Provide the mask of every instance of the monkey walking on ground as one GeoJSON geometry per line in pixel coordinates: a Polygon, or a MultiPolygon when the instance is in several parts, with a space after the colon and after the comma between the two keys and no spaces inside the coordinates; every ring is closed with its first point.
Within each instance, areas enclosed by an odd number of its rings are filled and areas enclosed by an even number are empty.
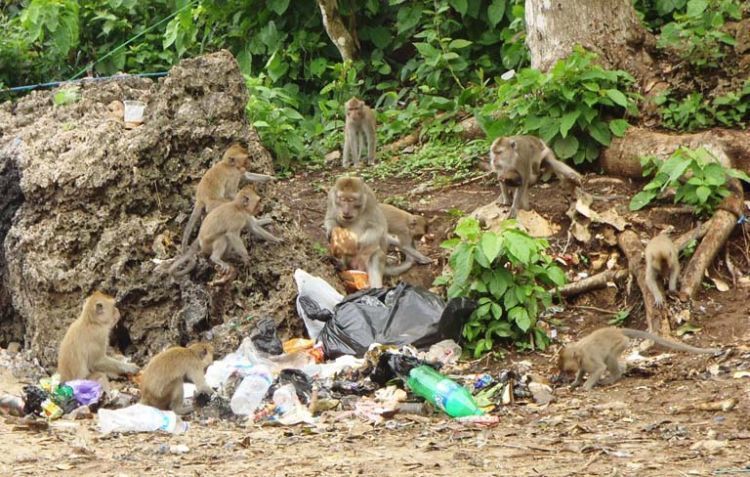
{"type": "Polygon", "coordinates": [[[416,248],[416,240],[427,234],[428,223],[424,217],[411,214],[394,206],[380,203],[379,206],[386,218],[388,230],[388,244],[404,251],[405,259],[403,263],[394,269],[394,273],[399,274],[403,273],[412,267],[415,261],[419,264],[431,264],[432,260],[419,252],[416,248]]]}
{"type": "Polygon", "coordinates": [[[97,290],[85,300],[81,315],[70,325],[59,347],[57,371],[60,375],[62,382],[78,379],[90,379],[94,380],[105,377],[105,375],[132,374],[136,373],[139,369],[136,365],[122,362],[106,355],[110,332],[117,323],[120,317],[119,310],[115,307],[115,299],[97,290]]]}
{"type": "Polygon", "coordinates": [[[204,212],[207,213],[219,206],[232,200],[238,191],[240,181],[244,177],[252,182],[264,182],[276,179],[272,176],[247,172],[249,157],[248,151],[242,146],[238,144],[233,144],[224,153],[221,160],[208,169],[199,182],[196,191],[194,208],[183,233],[181,247],[184,252],[187,248],[194,228],[204,212]]]}
{"type": "Polygon", "coordinates": [[[589,375],[583,387],[588,392],[601,380],[602,384],[611,384],[617,381],[625,371],[619,362],[619,358],[625,349],[630,345],[630,338],[650,340],[657,344],[674,350],[700,354],[716,354],[722,351],[716,348],[698,348],[681,343],[668,340],[644,331],[625,328],[607,327],[597,330],[573,344],[569,345],[562,349],[558,357],[558,367],[561,373],[576,373],[576,377],[571,387],[579,386],[585,374],[589,375]],[[605,371],[609,371],[609,377],[603,381],[601,378],[605,371]]]}
{"type": "Polygon", "coordinates": [[[201,225],[198,236],[185,253],[171,264],[168,272],[174,276],[182,276],[188,273],[194,268],[199,253],[210,257],[211,261],[220,267],[228,276],[223,282],[229,281],[235,269],[222,259],[228,247],[238,255],[245,264],[249,263],[250,258],[240,235],[241,231],[246,227],[250,227],[252,233],[266,240],[276,243],[283,241],[260,227],[271,220],[258,220],[253,216],[259,209],[260,198],[255,192],[252,186],[248,185],[238,192],[233,201],[221,205],[209,212],[201,225]]]}
{"type": "Polygon", "coordinates": [[[376,121],[374,111],[363,102],[355,97],[353,97],[346,102],[345,111],[345,118],[344,141],[342,165],[346,169],[350,164],[350,158],[353,157],[355,167],[359,166],[360,157],[366,141],[367,152],[366,161],[370,164],[374,164],[377,138],[376,133],[376,121]]]}
{"type": "Polygon", "coordinates": [[[201,342],[185,347],[176,346],[163,351],[152,358],[143,371],[140,388],[141,392],[141,403],[164,410],[171,410],[179,414],[185,414],[191,410],[183,405],[184,395],[183,384],[186,379],[196,385],[196,395],[204,393],[211,395],[213,391],[205,381],[205,370],[213,361],[213,348],[210,344],[201,342]]]}
{"type": "Polygon", "coordinates": [[[518,136],[500,137],[494,140],[490,148],[490,166],[497,175],[500,184],[501,194],[497,200],[502,206],[511,204],[508,186],[516,187],[509,216],[516,217],[519,209],[529,210],[528,191],[529,187],[535,184],[539,178],[542,164],[548,165],[559,178],[569,180],[579,185],[581,184],[581,175],[572,168],[556,158],[552,150],[540,139],[533,136],[524,135],[518,136]]]}
{"type": "Polygon", "coordinates": [[[680,271],[680,266],[678,254],[678,249],[668,235],[661,233],[652,238],[647,245],[645,251],[646,270],[645,271],[645,282],[648,289],[653,296],[656,307],[662,307],[664,304],[664,296],[657,281],[662,282],[667,276],[669,281],[669,292],[676,292],[677,288],[677,282],[680,271]]]}

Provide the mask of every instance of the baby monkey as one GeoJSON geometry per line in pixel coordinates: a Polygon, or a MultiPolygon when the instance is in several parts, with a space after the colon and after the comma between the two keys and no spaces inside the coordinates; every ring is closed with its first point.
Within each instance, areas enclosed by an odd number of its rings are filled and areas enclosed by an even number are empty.
{"type": "Polygon", "coordinates": [[[551,149],[539,138],[527,135],[500,137],[494,140],[490,149],[491,168],[497,175],[500,184],[501,194],[497,202],[505,206],[511,204],[509,186],[515,188],[509,217],[516,217],[519,209],[529,210],[528,191],[529,187],[535,184],[539,178],[542,164],[547,164],[560,179],[566,179],[580,185],[582,177],[574,169],[557,159],[551,149]]]}
{"type": "Polygon", "coordinates": [[[644,331],[625,328],[607,327],[597,330],[573,344],[569,345],[562,349],[558,357],[558,367],[561,373],[576,373],[576,377],[571,387],[579,387],[585,374],[590,375],[583,386],[586,391],[590,391],[598,382],[605,384],[611,384],[617,381],[623,375],[624,369],[619,362],[619,358],[625,349],[629,346],[630,338],[646,339],[670,349],[699,354],[716,354],[722,351],[716,348],[698,348],[681,343],[668,340],[644,331]],[[609,371],[609,378],[602,380],[601,378],[605,371],[609,371]]]}
{"type": "Polygon", "coordinates": [[[645,283],[654,298],[655,307],[662,307],[664,304],[664,297],[657,281],[662,282],[668,275],[669,279],[669,292],[676,292],[677,288],[677,282],[680,271],[680,265],[678,255],[678,250],[673,242],[667,235],[662,233],[652,238],[647,245],[645,251],[646,266],[645,277],[645,283]]]}
{"type": "Polygon", "coordinates": [[[213,391],[205,380],[205,370],[213,361],[213,347],[210,343],[199,342],[186,347],[176,346],[163,351],[152,358],[143,372],[141,383],[141,403],[165,410],[171,410],[179,414],[185,414],[191,410],[183,406],[184,395],[183,383],[186,379],[196,385],[196,394],[206,393],[210,395],[213,391]]]}

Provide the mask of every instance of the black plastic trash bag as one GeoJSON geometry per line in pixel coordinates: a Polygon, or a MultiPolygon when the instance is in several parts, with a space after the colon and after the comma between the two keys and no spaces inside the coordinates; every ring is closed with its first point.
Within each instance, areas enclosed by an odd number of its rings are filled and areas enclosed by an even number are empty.
{"type": "Polygon", "coordinates": [[[254,331],[250,338],[258,350],[273,355],[279,355],[283,353],[283,348],[282,343],[277,334],[276,323],[272,318],[268,317],[262,319],[258,322],[254,331]]]}
{"type": "Polygon", "coordinates": [[[429,346],[445,339],[452,339],[458,342],[463,325],[476,306],[473,301],[463,298],[451,300],[447,306],[439,296],[423,289],[402,283],[392,289],[369,289],[348,296],[335,307],[333,319],[326,323],[318,338],[323,345],[326,356],[331,360],[343,355],[354,355],[361,358],[372,343],[388,344],[400,346],[410,344],[419,348],[429,346]]]}

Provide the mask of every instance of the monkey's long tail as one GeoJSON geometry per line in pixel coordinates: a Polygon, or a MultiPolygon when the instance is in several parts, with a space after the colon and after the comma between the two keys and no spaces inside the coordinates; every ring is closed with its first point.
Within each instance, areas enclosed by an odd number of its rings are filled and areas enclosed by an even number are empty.
{"type": "Polygon", "coordinates": [[[557,159],[551,149],[547,148],[547,150],[543,157],[543,161],[547,163],[558,177],[567,179],[575,183],[580,185],[582,176],[574,169],[563,162],[557,159]]]}
{"type": "Polygon", "coordinates": [[[187,251],[192,232],[197,222],[200,218],[202,211],[204,207],[202,203],[196,202],[183,234],[181,245],[181,249],[183,253],[187,251]]]}
{"type": "Polygon", "coordinates": [[[408,270],[412,267],[414,263],[414,259],[409,256],[406,256],[405,260],[400,264],[396,266],[386,266],[383,274],[386,276],[396,276],[400,275],[408,270]]]}
{"type": "Polygon", "coordinates": [[[168,270],[171,275],[175,277],[180,277],[189,273],[194,269],[197,262],[197,256],[200,246],[197,237],[188,250],[184,252],[182,256],[175,260],[168,270]],[[179,268],[185,264],[186,264],[182,270],[179,268]]]}
{"type": "Polygon", "coordinates": [[[689,352],[699,354],[718,354],[722,352],[722,350],[718,348],[698,348],[682,343],[669,340],[644,331],[626,328],[622,328],[621,330],[624,335],[629,338],[643,339],[650,340],[662,346],[680,351],[689,352]]]}

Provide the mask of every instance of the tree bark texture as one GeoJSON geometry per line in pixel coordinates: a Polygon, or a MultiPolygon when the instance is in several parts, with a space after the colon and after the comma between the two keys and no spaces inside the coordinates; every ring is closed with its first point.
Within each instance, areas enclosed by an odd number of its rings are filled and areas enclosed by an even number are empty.
{"type": "Polygon", "coordinates": [[[569,55],[575,45],[579,44],[588,50],[598,53],[602,64],[609,68],[628,70],[644,86],[655,81],[653,61],[648,51],[655,45],[655,39],[642,25],[638,18],[630,0],[525,0],[526,42],[531,54],[531,66],[546,72],[557,61],[569,55]]]}
{"type": "Polygon", "coordinates": [[[574,296],[589,291],[606,287],[608,283],[623,279],[628,276],[628,272],[624,270],[608,270],[581,280],[550,290],[553,295],[559,294],[564,297],[574,296]]]}
{"type": "Polygon", "coordinates": [[[600,162],[602,168],[606,174],[623,177],[638,178],[642,177],[642,170],[639,158],[646,155],[654,155],[665,160],[679,147],[697,148],[704,147],[717,157],[722,165],[732,167],[750,173],[750,131],[716,129],[690,134],[681,134],[661,132],[635,127],[631,127],[624,137],[614,139],[608,148],[603,151],[600,162]]]}
{"type": "Polygon", "coordinates": [[[668,337],[671,333],[668,311],[668,307],[659,308],[655,307],[654,298],[647,288],[645,280],[645,259],[644,248],[637,234],[631,230],[626,230],[618,236],[618,245],[625,255],[628,261],[628,266],[630,271],[635,277],[642,294],[645,308],[647,325],[650,332],[660,334],[668,337]]]}
{"type": "Polygon", "coordinates": [[[357,59],[358,54],[357,44],[352,34],[346,27],[339,12],[337,0],[318,0],[324,26],[329,37],[338,50],[341,56],[344,61],[357,59]]]}
{"type": "Polygon", "coordinates": [[[681,298],[692,298],[699,288],[705,271],[710,265],[729,237],[735,227],[744,207],[742,185],[736,180],[731,180],[732,195],[725,199],[716,211],[710,222],[710,227],[683,271],[680,282],[681,288],[680,292],[681,298]]]}

